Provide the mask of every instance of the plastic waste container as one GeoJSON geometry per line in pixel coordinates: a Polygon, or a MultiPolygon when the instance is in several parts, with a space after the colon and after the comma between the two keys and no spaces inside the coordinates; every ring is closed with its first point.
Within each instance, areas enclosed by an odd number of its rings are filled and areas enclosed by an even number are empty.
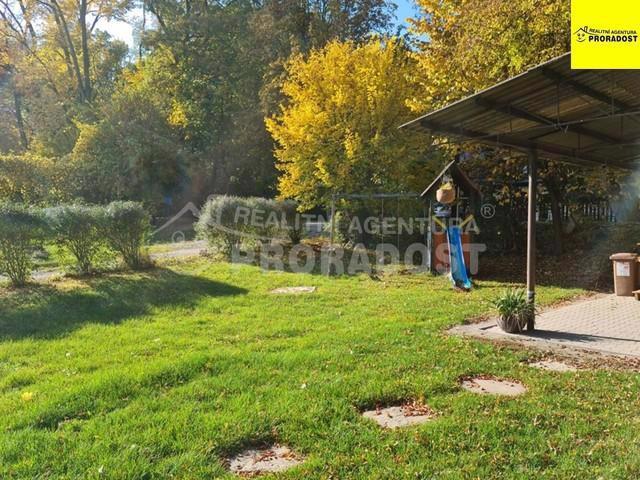
{"type": "Polygon", "coordinates": [[[636,291],[637,273],[637,261],[638,255],[631,253],[618,253],[611,256],[610,258],[613,262],[613,268],[615,291],[616,296],[633,296],[634,289],[636,291]]]}

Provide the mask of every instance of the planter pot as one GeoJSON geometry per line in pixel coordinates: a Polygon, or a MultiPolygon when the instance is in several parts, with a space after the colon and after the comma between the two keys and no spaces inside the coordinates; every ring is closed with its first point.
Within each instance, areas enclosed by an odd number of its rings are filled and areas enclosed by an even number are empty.
{"type": "Polygon", "coordinates": [[[525,330],[527,323],[527,319],[520,315],[512,315],[508,316],[499,316],[497,322],[498,326],[507,333],[520,333],[525,330]]]}

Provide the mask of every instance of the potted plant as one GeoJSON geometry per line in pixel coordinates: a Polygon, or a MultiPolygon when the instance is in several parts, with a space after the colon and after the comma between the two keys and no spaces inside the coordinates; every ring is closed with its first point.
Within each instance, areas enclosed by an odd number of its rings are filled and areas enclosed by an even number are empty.
{"type": "Polygon", "coordinates": [[[535,306],[527,300],[524,289],[510,289],[505,291],[493,302],[498,314],[498,326],[504,331],[508,333],[520,333],[525,329],[529,320],[535,317],[535,306]]]}

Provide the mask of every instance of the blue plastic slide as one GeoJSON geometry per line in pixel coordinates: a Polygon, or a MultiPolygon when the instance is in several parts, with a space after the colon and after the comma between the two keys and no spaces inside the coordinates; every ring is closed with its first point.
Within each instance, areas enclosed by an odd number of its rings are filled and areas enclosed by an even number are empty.
{"type": "Polygon", "coordinates": [[[468,278],[464,257],[462,246],[461,230],[460,227],[452,226],[447,228],[447,234],[449,246],[450,265],[451,271],[450,273],[452,281],[457,286],[466,290],[470,290],[472,286],[471,280],[468,278]]]}

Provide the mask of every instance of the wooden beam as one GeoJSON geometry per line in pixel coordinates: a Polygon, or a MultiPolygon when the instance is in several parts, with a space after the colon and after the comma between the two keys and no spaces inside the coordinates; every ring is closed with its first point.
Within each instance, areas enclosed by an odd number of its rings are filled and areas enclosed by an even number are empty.
{"type": "Polygon", "coordinates": [[[563,157],[565,162],[583,167],[588,166],[594,167],[611,166],[624,170],[631,171],[631,167],[616,162],[606,161],[587,155],[581,154],[576,150],[571,148],[534,142],[524,139],[515,138],[507,134],[490,134],[468,129],[461,127],[459,128],[444,126],[428,120],[423,119],[419,121],[422,127],[431,131],[447,135],[460,136],[471,142],[483,143],[499,147],[512,147],[527,152],[533,149],[541,153],[545,153],[550,155],[563,157]]]}
{"type": "MultiPolygon", "coordinates": [[[[537,154],[536,150],[530,150],[528,153],[528,217],[527,243],[527,300],[535,306],[536,268],[536,216],[537,194],[537,154]]],[[[527,330],[532,331],[535,327],[535,317],[529,318],[527,324],[527,330]]]]}
{"type": "Polygon", "coordinates": [[[618,144],[620,140],[592,129],[578,125],[567,125],[562,127],[558,126],[564,122],[560,119],[555,119],[538,114],[535,114],[524,109],[510,105],[501,104],[485,98],[480,97],[475,100],[477,104],[486,108],[514,117],[526,120],[543,125],[547,125],[551,127],[555,127],[555,131],[570,131],[574,133],[584,135],[604,142],[613,145],[618,144]]]}
{"type": "Polygon", "coordinates": [[[613,110],[633,110],[632,106],[626,103],[616,99],[612,96],[591,87],[574,79],[570,78],[547,67],[542,67],[541,71],[543,75],[552,80],[559,83],[563,83],[568,85],[576,91],[584,95],[588,96],[605,104],[613,108],[613,110]]]}

